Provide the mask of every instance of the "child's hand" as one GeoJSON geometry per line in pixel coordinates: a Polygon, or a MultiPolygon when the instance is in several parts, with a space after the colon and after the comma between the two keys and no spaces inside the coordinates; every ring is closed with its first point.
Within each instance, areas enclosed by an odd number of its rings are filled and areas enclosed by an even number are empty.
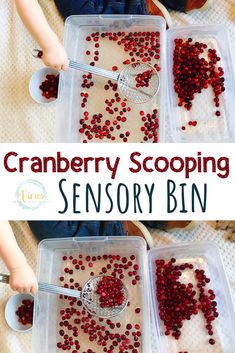
{"type": "Polygon", "coordinates": [[[42,59],[45,65],[48,66],[52,67],[58,70],[67,70],[69,66],[68,63],[68,58],[66,52],[64,48],[60,42],[56,43],[56,44],[46,48],[42,48],[43,52],[43,54],[42,59]]]}
{"type": "Polygon", "coordinates": [[[12,289],[17,291],[21,293],[25,292],[26,293],[31,293],[35,294],[37,292],[38,288],[36,277],[33,271],[30,266],[26,263],[25,264],[12,270],[11,269],[10,276],[10,283],[9,283],[12,289]]]}

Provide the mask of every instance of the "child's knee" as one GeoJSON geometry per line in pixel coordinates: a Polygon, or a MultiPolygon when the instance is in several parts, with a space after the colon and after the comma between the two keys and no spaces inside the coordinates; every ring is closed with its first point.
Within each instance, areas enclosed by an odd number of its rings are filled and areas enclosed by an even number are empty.
{"type": "Polygon", "coordinates": [[[77,223],[79,222],[61,221],[28,221],[30,228],[34,235],[37,239],[39,241],[46,239],[54,238],[73,237],[77,230],[77,223]]]}
{"type": "Polygon", "coordinates": [[[73,0],[55,0],[55,3],[60,13],[65,19],[71,15],[107,14],[147,14],[146,4],[146,0],[121,0],[117,1],[113,0],[108,1],[104,0],[85,0],[81,1],[73,0]]]}

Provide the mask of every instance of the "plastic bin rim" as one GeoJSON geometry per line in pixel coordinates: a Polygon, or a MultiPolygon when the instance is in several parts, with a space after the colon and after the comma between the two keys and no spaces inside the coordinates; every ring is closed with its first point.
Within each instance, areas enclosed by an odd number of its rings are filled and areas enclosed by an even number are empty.
{"type": "MultiPolygon", "coordinates": [[[[87,15],[86,18],[96,18],[103,19],[107,18],[108,19],[112,19],[112,18],[116,20],[121,19],[138,19],[136,18],[142,19],[140,18],[148,19],[149,17],[149,15],[133,15],[125,14],[127,15],[115,14],[117,15],[113,14],[107,15],[109,14],[106,14],[102,15],[87,15]]],[[[71,25],[70,24],[70,22],[72,18],[84,18],[84,15],[71,15],[67,17],[65,21],[65,26],[71,25]]],[[[166,21],[163,17],[159,16],[151,16],[151,19],[158,19],[161,23],[162,27],[164,24],[166,28],[166,21]]]]}
{"type": "Polygon", "coordinates": [[[44,248],[44,244],[48,242],[51,243],[61,241],[70,241],[78,243],[84,243],[87,241],[101,242],[105,242],[111,240],[120,240],[125,241],[129,240],[134,241],[138,241],[147,251],[147,245],[146,240],[139,236],[92,236],[88,236],[86,237],[75,237],[55,238],[50,238],[41,240],[38,244],[38,250],[44,248]]]}
{"type": "Polygon", "coordinates": [[[222,24],[207,24],[206,26],[201,24],[191,24],[189,25],[185,25],[181,26],[173,27],[167,30],[167,35],[169,35],[172,33],[179,31],[179,30],[182,31],[190,29],[196,29],[201,30],[204,32],[208,32],[208,30],[213,29],[219,29],[223,30],[227,32],[227,28],[226,25],[222,24]]]}
{"type": "Polygon", "coordinates": [[[213,248],[217,250],[219,253],[220,255],[220,250],[218,245],[213,241],[199,241],[195,242],[190,242],[174,243],[162,246],[156,247],[151,248],[148,255],[150,258],[152,254],[159,250],[173,249],[182,248],[186,248],[189,246],[193,249],[204,246],[208,246],[213,248]]]}

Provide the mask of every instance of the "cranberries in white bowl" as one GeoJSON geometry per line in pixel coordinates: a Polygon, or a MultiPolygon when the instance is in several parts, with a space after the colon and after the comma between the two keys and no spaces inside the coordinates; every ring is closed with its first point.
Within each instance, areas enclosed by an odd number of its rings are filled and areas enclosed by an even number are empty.
{"type": "Polygon", "coordinates": [[[29,83],[29,91],[31,96],[34,101],[40,104],[46,104],[51,103],[57,100],[59,80],[59,72],[56,70],[51,68],[47,68],[45,67],[35,72],[32,76],[29,83]]]}

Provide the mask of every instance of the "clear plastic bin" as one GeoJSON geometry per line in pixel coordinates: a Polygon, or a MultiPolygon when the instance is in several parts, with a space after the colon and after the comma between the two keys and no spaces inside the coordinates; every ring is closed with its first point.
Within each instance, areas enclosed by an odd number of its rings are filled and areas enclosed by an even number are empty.
{"type": "MultiPolygon", "coordinates": [[[[149,253],[150,281],[153,313],[155,324],[156,334],[160,348],[159,353],[177,353],[181,352],[196,353],[234,353],[235,345],[235,337],[234,333],[235,323],[235,319],[233,305],[230,291],[219,250],[217,246],[212,242],[196,242],[194,243],[188,243],[157,248],[153,248],[149,253]],[[218,311],[219,315],[213,323],[213,329],[214,333],[213,337],[216,341],[216,345],[211,345],[207,342],[210,337],[205,328],[205,320],[200,310],[198,315],[193,315],[189,321],[185,320],[181,331],[181,338],[177,341],[171,336],[165,336],[165,331],[163,323],[159,318],[158,305],[156,297],[156,273],[155,260],[160,259],[169,260],[174,257],[177,264],[188,262],[194,265],[194,269],[196,268],[203,269],[211,281],[208,286],[215,292],[218,311]]],[[[184,270],[180,280],[182,282],[195,284],[195,280],[193,275],[192,270],[184,270]]]]}
{"type": "MultiPolygon", "coordinates": [[[[65,264],[62,260],[62,256],[69,256],[78,257],[79,254],[86,255],[95,256],[107,254],[114,254],[124,256],[135,255],[139,268],[139,274],[141,278],[137,285],[133,286],[130,283],[131,277],[126,276],[123,280],[128,290],[130,305],[121,314],[116,317],[112,318],[112,322],[122,322],[122,331],[126,331],[124,324],[129,322],[134,323],[138,321],[140,325],[142,333],[141,340],[141,345],[138,349],[138,352],[149,353],[149,330],[150,312],[148,296],[148,270],[146,244],[142,238],[136,237],[112,237],[104,238],[90,237],[88,238],[75,238],[59,239],[42,241],[39,246],[38,255],[38,268],[37,275],[39,281],[53,284],[60,285],[59,277],[62,275],[66,277],[63,271],[65,264]],[[137,305],[142,311],[137,315],[134,309],[137,305]]],[[[65,307],[65,299],[60,299],[58,295],[42,292],[38,292],[35,298],[35,306],[40,309],[34,313],[33,340],[33,353],[53,353],[64,352],[57,348],[57,343],[60,337],[59,332],[60,310],[65,307]]],[[[102,260],[97,260],[93,267],[84,271],[79,270],[73,273],[74,279],[82,285],[89,279],[91,269],[95,274],[102,266],[102,260]]],[[[80,352],[86,352],[89,348],[96,352],[103,352],[103,348],[88,340],[88,335],[79,330],[79,339],[81,346],[80,352]]],[[[117,348],[112,352],[120,352],[117,348]]]]}
{"type": "MultiPolygon", "coordinates": [[[[90,142],[122,142],[118,135],[124,131],[130,131],[128,142],[141,142],[144,135],[140,128],[143,124],[139,113],[141,109],[147,113],[149,113],[158,108],[159,113],[159,126],[158,133],[159,141],[162,141],[164,137],[164,101],[165,97],[164,93],[165,87],[165,31],[166,25],[164,19],[158,16],[109,15],[92,15],[88,16],[72,16],[67,19],[65,24],[64,43],[67,52],[70,59],[84,63],[88,63],[92,61],[94,55],[85,55],[88,48],[92,53],[95,45],[85,39],[93,32],[117,32],[119,31],[127,33],[134,32],[160,32],[160,58],[153,61],[161,66],[160,77],[160,89],[157,95],[153,97],[150,101],[144,104],[135,104],[127,101],[132,110],[126,113],[127,122],[121,124],[121,129],[113,132],[117,139],[115,140],[93,138],[90,142]]],[[[79,132],[80,124],[80,120],[83,116],[84,109],[81,106],[82,98],[80,98],[82,77],[84,73],[71,69],[60,74],[59,99],[57,107],[56,128],[57,141],[62,142],[82,142],[85,136],[79,132]]],[[[104,87],[108,80],[104,78],[93,75],[94,87],[83,90],[89,93],[89,100],[85,109],[91,114],[103,113],[102,123],[107,119],[114,120],[113,116],[109,114],[105,111],[105,98],[111,99],[110,90],[105,92],[104,87]]],[[[119,70],[124,68],[123,60],[127,59],[128,54],[115,42],[100,38],[99,59],[95,66],[110,70],[113,66],[117,66],[119,70]]]]}
{"type": "Polygon", "coordinates": [[[221,25],[206,25],[202,26],[192,25],[193,26],[177,27],[167,31],[167,74],[168,80],[167,84],[168,108],[168,113],[172,139],[176,142],[235,142],[235,125],[234,121],[235,107],[235,83],[233,66],[229,40],[228,32],[225,26],[221,25]],[[205,43],[211,48],[217,50],[221,59],[220,64],[224,70],[225,86],[225,90],[220,97],[220,108],[215,108],[213,100],[214,96],[211,87],[202,91],[201,94],[195,94],[195,98],[192,102],[192,108],[189,112],[183,107],[178,107],[178,98],[174,88],[173,65],[173,54],[175,45],[174,41],[176,38],[185,39],[192,38],[194,43],[196,41],[205,43]],[[189,120],[197,120],[197,126],[188,126],[189,120]],[[222,113],[220,117],[214,116],[217,109],[222,113]],[[183,125],[186,130],[181,130],[183,125]]]}

